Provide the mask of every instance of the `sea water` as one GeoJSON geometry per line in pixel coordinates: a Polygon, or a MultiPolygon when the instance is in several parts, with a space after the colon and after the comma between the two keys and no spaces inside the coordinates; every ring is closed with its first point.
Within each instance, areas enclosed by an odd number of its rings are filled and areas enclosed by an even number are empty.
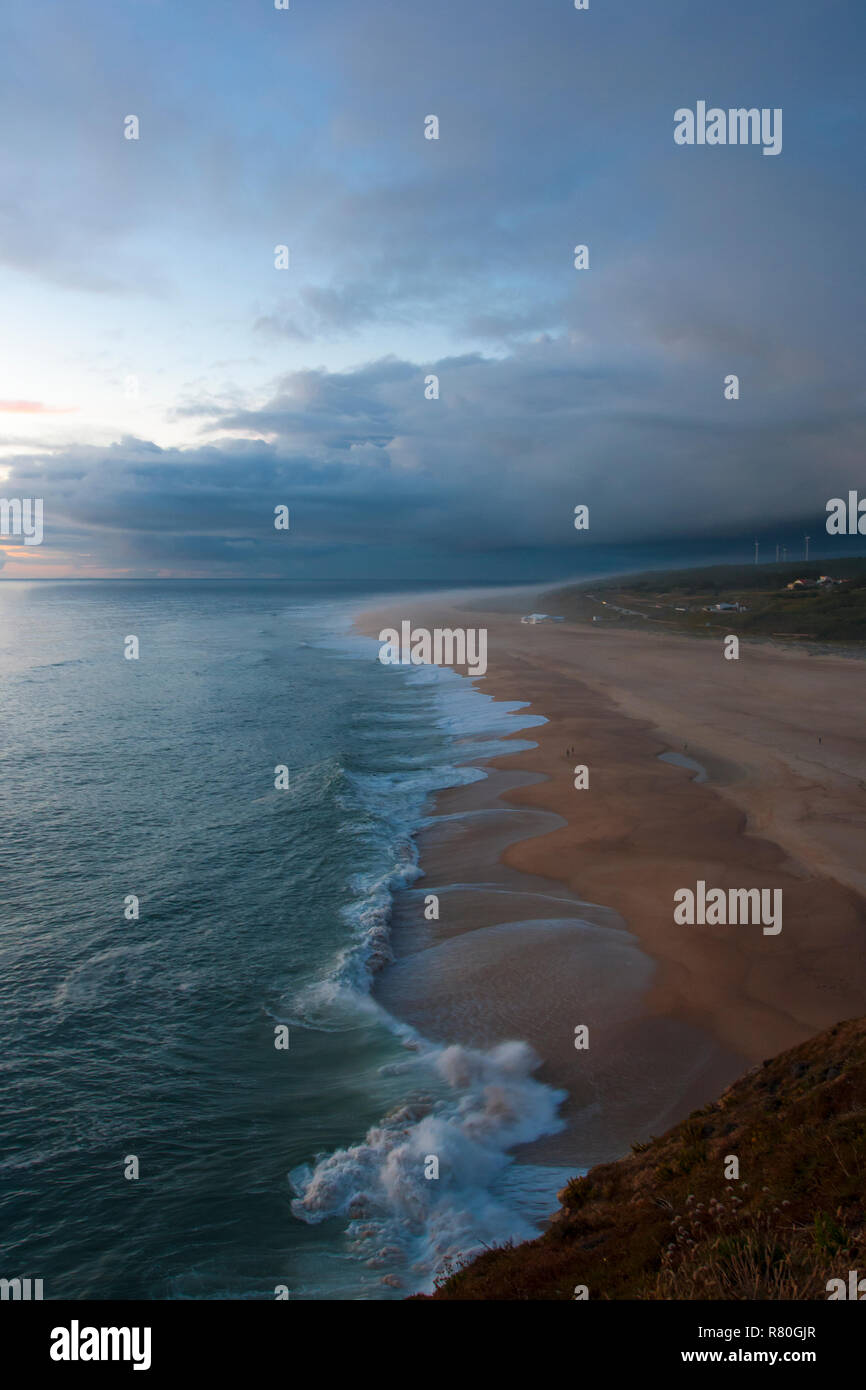
{"type": "Polygon", "coordinates": [[[391,894],[420,876],[413,836],[430,813],[433,791],[485,775],[472,761],[496,754],[499,736],[540,722],[449,671],[382,666],[375,641],[352,633],[352,618],[370,599],[347,587],[260,582],[93,582],[0,583],[0,1276],[43,1278],[45,1298],[231,1298],[380,1299],[426,1289],[462,1255],[497,1241],[533,1235],[567,1173],[516,1168],[511,1148],[556,1128],[560,1096],[535,1080],[536,1059],[520,1038],[489,1051],[431,1044],[376,1005],[370,987],[389,959],[391,894]],[[139,659],[123,658],[129,635],[139,637],[139,659]],[[289,768],[289,790],[274,787],[278,765],[289,768]]]}

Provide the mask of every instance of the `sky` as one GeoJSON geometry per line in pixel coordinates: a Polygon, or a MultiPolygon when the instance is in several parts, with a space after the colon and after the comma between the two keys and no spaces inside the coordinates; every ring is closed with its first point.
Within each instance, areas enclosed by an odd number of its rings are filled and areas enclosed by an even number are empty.
{"type": "Polygon", "coordinates": [[[601,555],[743,555],[810,531],[815,554],[833,549],[823,532],[827,500],[864,484],[864,192],[866,12],[859,0],[733,0],[716,6],[688,0],[592,0],[580,11],[568,0],[293,0],[285,11],[268,0],[50,1],[6,8],[0,23],[0,496],[44,499],[43,543],[0,536],[2,577],[245,577],[523,581],[591,568],[601,555]],[[675,144],[675,110],[707,106],[782,109],[783,149],[675,144]],[[589,529],[574,530],[574,506],[589,506],[589,529]],[[276,506],[290,508],[290,530],[274,529],[276,506]],[[739,399],[725,399],[725,377],[739,377],[739,399]],[[588,268],[575,269],[575,246],[588,246],[588,268]],[[424,138],[435,114],[439,139],[424,138]]]}

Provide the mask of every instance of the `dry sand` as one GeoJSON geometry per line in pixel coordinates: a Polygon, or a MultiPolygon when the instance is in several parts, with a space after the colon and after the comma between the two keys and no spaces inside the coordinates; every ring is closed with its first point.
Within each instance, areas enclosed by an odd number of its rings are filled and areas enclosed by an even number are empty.
{"type": "Polygon", "coordinates": [[[479,688],[501,699],[526,701],[549,722],[516,736],[538,745],[488,762],[488,780],[438,795],[434,821],[419,839],[423,879],[394,906],[395,962],[382,976],[377,993],[388,1007],[433,1037],[482,1045],[514,1036],[530,1041],[544,1062],[539,1077],[568,1091],[565,1133],[530,1146],[523,1158],[579,1166],[616,1156],[709,1100],[748,1066],[866,1008],[866,734],[859,704],[866,694],[866,664],[856,660],[764,644],[741,644],[739,661],[724,660],[721,641],[568,624],[521,626],[516,613],[484,612],[478,598],[448,596],[448,606],[427,596],[363,616],[361,630],[373,636],[406,618],[421,627],[486,627],[489,669],[479,688]],[[701,879],[710,887],[783,889],[783,927],[779,936],[764,935],[760,925],[686,926],[673,923],[674,892],[701,879]],[[658,757],[670,750],[704,766],[708,779],[658,757]],[[441,894],[441,921],[424,921],[423,896],[441,894]],[[572,768],[579,763],[589,767],[589,790],[575,790],[572,768]],[[589,1024],[590,1050],[575,1050],[574,1029],[589,1024]]]}

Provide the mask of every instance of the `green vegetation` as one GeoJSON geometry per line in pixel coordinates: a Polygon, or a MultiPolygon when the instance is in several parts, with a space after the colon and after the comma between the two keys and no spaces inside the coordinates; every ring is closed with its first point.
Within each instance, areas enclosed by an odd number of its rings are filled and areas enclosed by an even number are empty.
{"type": "Polygon", "coordinates": [[[848,1021],[753,1069],[719,1098],[661,1137],[633,1145],[632,1155],[571,1180],[560,1194],[561,1208],[547,1231],[534,1241],[492,1249],[443,1278],[433,1298],[455,1300],[572,1300],[576,1286],[586,1285],[590,1299],[826,1299],[828,1280],[866,1266],[866,1019],[848,1021]],[[729,1154],[739,1158],[739,1179],[725,1177],[729,1154]]]}
{"type": "Polygon", "coordinates": [[[600,620],[602,625],[645,628],[716,636],[722,631],[747,636],[838,643],[866,642],[866,558],[855,557],[832,562],[825,560],[788,564],[721,566],[679,571],[662,571],[597,581],[544,594],[544,605],[573,621],[600,620]],[[841,582],[828,585],[787,589],[798,580],[817,581],[823,574],[841,582]],[[738,604],[743,611],[706,612],[717,603],[738,604]]]}

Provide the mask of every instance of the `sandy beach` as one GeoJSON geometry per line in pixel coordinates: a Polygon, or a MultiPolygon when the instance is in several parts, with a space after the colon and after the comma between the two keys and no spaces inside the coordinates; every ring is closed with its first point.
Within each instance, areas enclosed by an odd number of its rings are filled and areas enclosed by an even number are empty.
{"type": "Polygon", "coordinates": [[[516,1037],[529,1041],[542,1059],[540,1078],[567,1091],[564,1131],[527,1147],[521,1158],[580,1167],[618,1156],[712,1098],[751,1065],[863,1011],[866,995],[866,872],[861,849],[866,822],[866,738],[860,713],[866,670],[862,661],[762,643],[741,644],[739,661],[725,661],[720,642],[575,624],[520,625],[522,595],[511,611],[486,611],[479,595],[418,600],[363,615],[358,627],[371,637],[406,618],[419,627],[486,627],[489,666],[479,688],[499,699],[525,701],[548,722],[518,736],[538,746],[487,761],[487,780],[441,793],[418,844],[424,877],[394,905],[394,964],[383,972],[376,990],[383,1004],[433,1037],[481,1045],[516,1037]],[[680,925],[674,922],[674,893],[701,880],[711,888],[782,889],[784,925],[778,935],[765,935],[760,924],[680,925]],[[440,895],[440,921],[425,922],[422,901],[428,892],[440,895]],[[589,1026],[590,1048],[574,1048],[575,1028],[589,1026]],[[589,788],[574,788],[575,765],[589,768],[589,788]]]}

